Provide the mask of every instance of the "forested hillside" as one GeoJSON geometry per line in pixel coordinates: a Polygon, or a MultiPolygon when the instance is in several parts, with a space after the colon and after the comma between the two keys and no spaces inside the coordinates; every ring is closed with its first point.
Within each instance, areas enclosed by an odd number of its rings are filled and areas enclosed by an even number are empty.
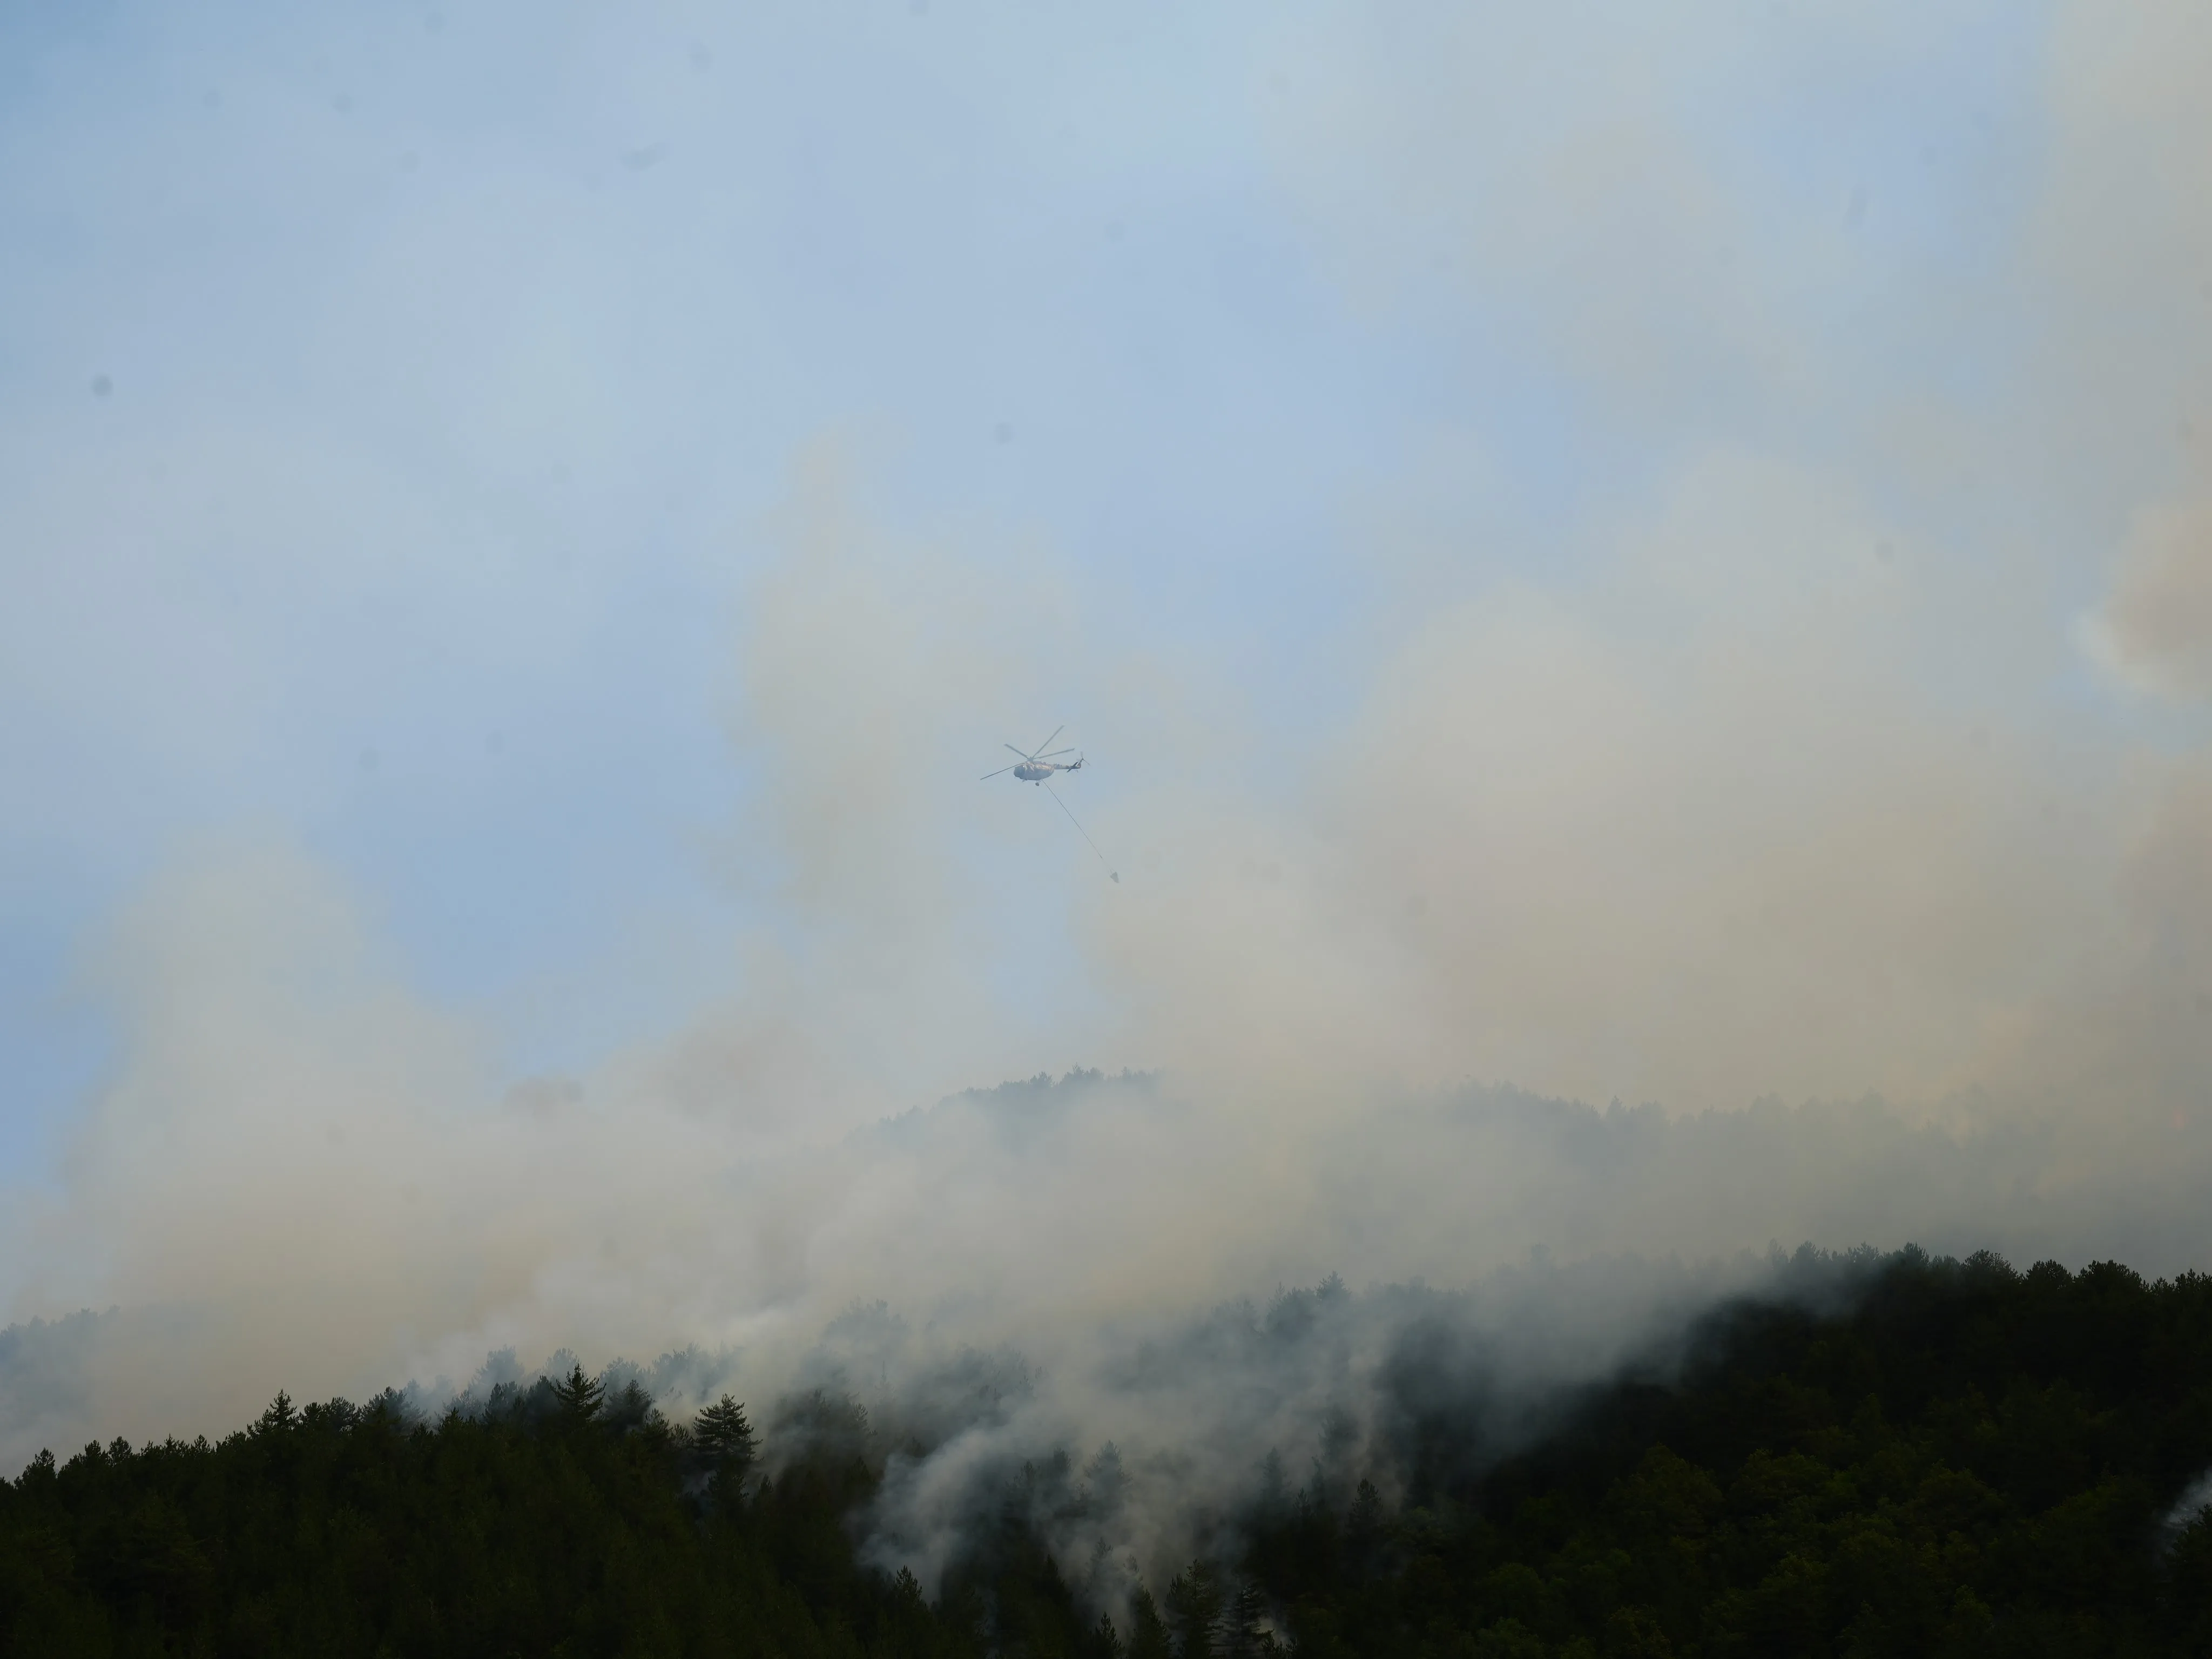
{"type": "Polygon", "coordinates": [[[1136,1655],[1188,1659],[1289,1649],[1316,1656],[2205,1654],[2212,1651],[2212,1520],[2180,1507],[2212,1462],[2212,1279],[2146,1283],[2122,1267],[1935,1261],[1910,1250],[1871,1273],[1840,1309],[1735,1304],[1705,1322],[1682,1363],[1558,1402],[1551,1430],[1500,1462],[1479,1399],[1407,1391],[1370,1475],[1350,1493],[1256,1480],[1212,1559],[1153,1565],[1155,1581],[1110,1608],[1089,1607],[1008,1501],[1000,1524],[974,1530],[931,1601],[910,1577],[866,1567],[856,1526],[884,1469],[857,1405],[819,1394],[779,1405],[764,1448],[735,1401],[672,1425],[634,1389],[609,1395],[580,1371],[422,1424],[392,1397],[295,1407],[281,1395],[253,1425],[216,1443],[89,1446],[62,1462],[43,1456],[0,1490],[0,1650],[11,1654],[1136,1655]]]}

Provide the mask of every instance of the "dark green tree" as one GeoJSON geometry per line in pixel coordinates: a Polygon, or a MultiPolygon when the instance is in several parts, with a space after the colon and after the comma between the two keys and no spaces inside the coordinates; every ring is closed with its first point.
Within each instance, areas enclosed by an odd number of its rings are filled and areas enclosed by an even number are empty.
{"type": "Polygon", "coordinates": [[[599,1419],[604,1408],[604,1386],[584,1373],[580,1363],[573,1365],[568,1377],[553,1382],[552,1391],[562,1413],[573,1422],[589,1424],[599,1419]]]}
{"type": "Polygon", "coordinates": [[[757,1443],[755,1432],[748,1419],[743,1404],[725,1393],[719,1401],[700,1411],[693,1427],[694,1440],[700,1451],[714,1463],[742,1471],[750,1468],[756,1457],[757,1443]]]}
{"type": "Polygon", "coordinates": [[[932,1604],[909,1573],[885,1577],[856,1547],[882,1488],[884,1456],[856,1401],[827,1392],[783,1403],[774,1419],[777,1471],[731,1501],[702,1500],[702,1458],[757,1467],[760,1446],[736,1401],[719,1401],[689,1433],[669,1431],[641,1389],[569,1375],[420,1424],[395,1396],[295,1407],[287,1395],[220,1443],[93,1443],[64,1463],[43,1454],[0,1489],[0,1656],[313,1655],[653,1654],[826,1659],[981,1659],[985,1653],[1107,1659],[1247,1659],[1287,1632],[1302,1659],[1916,1654],[2097,1654],[2174,1659],[2212,1654],[2212,1520],[2176,1512],[2212,1463],[2212,1280],[2194,1273],[2152,1285],[2112,1263],[2015,1270],[1990,1256],[1948,1262],[1916,1251],[1864,1263],[1842,1297],[1733,1304],[1688,1333],[1666,1372],[1630,1374],[1563,1401],[1535,1438],[1501,1446],[1462,1391],[1423,1382],[1370,1436],[1351,1436],[1295,1493],[1259,1480],[1245,1510],[1208,1518],[1238,1549],[1176,1573],[1160,1606],[1139,1585],[1119,1631],[1081,1593],[1111,1575],[1063,1579],[1052,1551],[1059,1526],[1100,1527],[1109,1480],[1078,1486],[1070,1457],[1040,1459],[1006,1476],[1003,1503],[962,1534],[932,1604]]]}
{"type": "Polygon", "coordinates": [[[1212,1659],[1219,1650],[1225,1599],[1218,1567],[1212,1562],[1199,1558],[1170,1580],[1165,1596],[1167,1620],[1178,1659],[1212,1659]]]}
{"type": "Polygon", "coordinates": [[[1139,1584],[1133,1593],[1130,1611],[1131,1632],[1127,1650],[1128,1659],[1172,1659],[1173,1650],[1170,1631],[1150,1590],[1139,1584]]]}

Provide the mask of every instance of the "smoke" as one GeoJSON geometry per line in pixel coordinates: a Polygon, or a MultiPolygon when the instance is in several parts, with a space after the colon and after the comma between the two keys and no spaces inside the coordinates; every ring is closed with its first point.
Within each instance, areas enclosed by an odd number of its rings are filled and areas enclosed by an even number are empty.
{"type": "Polygon", "coordinates": [[[865,1365],[821,1359],[821,1375],[866,1398],[885,1478],[859,1524],[866,1553],[887,1571],[906,1567],[933,1592],[945,1575],[1005,1547],[1041,1541],[1086,1600],[1121,1615],[1127,1592],[1140,1580],[1158,1585],[1194,1555],[1228,1556],[1250,1520],[1307,1501],[1342,1514],[1365,1486],[1386,1503],[1432,1503],[1567,1419],[1585,1382],[1629,1366],[1656,1377],[1679,1364],[1693,1317],[1723,1295],[1750,1294],[1826,1304],[1847,1297],[1869,1256],[1830,1257],[1803,1249],[1698,1267],[1614,1257],[1562,1265],[1540,1254],[1450,1291],[1415,1282],[1352,1291],[1338,1277],[1186,1315],[1119,1321],[1048,1370],[1011,1352],[941,1352],[903,1326],[878,1328],[865,1365]]]}
{"type": "Polygon", "coordinates": [[[2185,703],[2212,698],[2212,507],[2193,502],[2185,507],[2154,510],[2135,528],[2123,552],[2112,592],[2092,620],[2092,647],[2117,674],[2143,692],[2185,703]]]}
{"type": "Polygon", "coordinates": [[[2161,1530],[2169,1544],[2192,1526],[2202,1522],[2208,1509],[2212,1509],[2212,1471],[2209,1471],[2192,1482],[2162,1519],[2161,1530]]]}
{"type": "Polygon", "coordinates": [[[1939,85],[2002,21],[1826,20],[1814,34],[1594,12],[1500,27],[1460,10],[1401,27],[1328,13],[1267,38],[1253,69],[1292,90],[1267,118],[1268,187],[1292,206],[1312,264],[1384,333],[1406,329],[1470,375],[1511,367],[1496,331],[1554,366],[1608,476],[1557,480],[1508,422],[1474,415],[1377,464],[1332,532],[1346,602],[1304,657],[1296,714],[1268,708],[1213,627],[1160,623],[1140,584],[1032,526],[933,514],[890,489],[866,446],[832,434],[797,454],[777,514],[716,544],[738,566],[721,702],[735,804],[685,843],[738,919],[647,1035],[558,1074],[509,1076],[484,1011],[422,982],[360,882],[290,830],[209,834],[153,870],[84,954],[80,989],[113,1019],[117,1053],[74,1120],[60,1181],[8,1202],[0,1465],[83,1437],[222,1430],[265,1401],[416,1382],[425,1402],[527,1378],[485,1354],[631,1357],[673,1407],[735,1389],[787,1449],[857,1422],[774,1407],[851,1391],[890,1465],[871,1547],[928,1576],[975,1535],[977,1493],[1012,1492],[1100,1584],[1190,1545],[1235,1494],[1385,1469],[1401,1402],[1425,1387],[1476,1401],[1483,1447],[1527,1431],[1559,1389],[1649,1352],[1711,1298],[1764,1282],[1771,1243],[2118,1257],[2150,1273],[2203,1264],[2212,1147],[2212,751],[2207,750],[2206,376],[2212,241],[2203,20],[2183,8],[2139,12],[2124,40],[2063,7],[2027,50],[2031,107],[1943,125],[1929,170],[1978,169],[1955,240],[1934,211],[1917,157],[1808,178],[1758,171],[1700,110],[1762,117],[1762,86],[1809,86],[1864,129],[1868,87],[1939,85]],[[976,774],[1064,718],[1091,758],[1070,798],[1123,878],[1110,884],[1048,801],[976,774]],[[1922,227],[1883,252],[1855,228],[1893,210],[1922,227]]]}

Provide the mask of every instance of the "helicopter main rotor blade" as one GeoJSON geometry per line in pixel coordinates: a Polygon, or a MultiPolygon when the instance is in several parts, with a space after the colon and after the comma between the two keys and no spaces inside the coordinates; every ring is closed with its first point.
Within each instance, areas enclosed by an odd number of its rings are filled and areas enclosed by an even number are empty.
{"type": "Polygon", "coordinates": [[[996,771],[983,775],[979,781],[987,781],[991,777],[1000,775],[1006,772],[1014,769],[1012,766],[1000,769],[996,771]]]}
{"type": "Polygon", "coordinates": [[[1040,755],[1030,757],[1036,759],[1053,759],[1059,756],[1066,754],[1073,751],[1073,746],[1049,753],[1046,755],[1040,755]]]}
{"type": "Polygon", "coordinates": [[[1008,742],[1002,745],[1010,751],[1016,753],[1024,763],[1031,757],[1028,752],[1021,750],[1008,742]]]}
{"type": "Polygon", "coordinates": [[[1032,757],[1045,750],[1065,729],[1064,726],[1054,729],[1054,732],[1031,752],[1032,757]]]}

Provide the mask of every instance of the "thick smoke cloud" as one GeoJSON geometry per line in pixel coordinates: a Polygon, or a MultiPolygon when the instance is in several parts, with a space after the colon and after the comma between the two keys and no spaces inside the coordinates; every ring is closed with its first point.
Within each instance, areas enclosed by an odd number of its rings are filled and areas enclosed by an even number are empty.
{"type": "Polygon", "coordinates": [[[1842,109],[1972,56],[1978,27],[1836,15],[1809,39],[1711,19],[1651,31],[1610,13],[1394,26],[1333,13],[1268,40],[1253,73],[1287,86],[1269,151],[1317,267],[1390,327],[1483,313],[1569,368],[1623,465],[1547,514],[1500,441],[1448,432],[1346,505],[1344,562],[1361,597],[1316,662],[1317,712],[1288,744],[1210,642],[1140,628],[1137,599],[1037,533],[887,505],[862,444],[830,437],[797,458],[775,521],[747,529],[725,709],[738,803],[700,853],[747,920],[662,1031],[566,1075],[505,1077],[476,1011],[414,983],[365,896],[289,834],[230,839],[150,875],[82,972],[120,1034],[54,1189],[9,1205],[14,1325],[0,1342],[0,1464],[86,1437],[220,1430],[273,1394],[463,1389],[491,1354],[719,1358],[656,1374],[678,1404],[728,1382],[758,1407],[823,1387],[866,1401],[892,1464],[875,1531],[883,1559],[939,1568],[979,1491],[1042,1457],[1094,1502],[1062,1546],[1109,1576],[1197,1537],[1209,1494],[1253,1492],[1273,1451],[1297,1480],[1385,1468],[1393,1360],[1420,1331],[1509,1428],[1553,1387],[1644,1352],[1711,1296],[1761,1282],[1770,1243],[2119,1256],[2150,1273],[2203,1264],[2212,1148],[2212,751],[2206,749],[2208,413],[2194,411],[2212,346],[2204,22],[2185,9],[2141,10],[2124,40],[2063,7],[2039,48],[2035,153],[1996,150],[1967,111],[1940,167],[1973,167],[2016,214],[1886,270],[1852,227],[1895,204],[1844,177],[1744,176],[1698,112],[1752,106],[1765,84],[1808,85],[1842,109]],[[1094,762],[1068,795],[1123,875],[1109,884],[1048,802],[974,782],[1010,721],[1066,714],[1094,762]],[[970,1095],[968,1085],[1079,1063],[1112,1074],[970,1095]]]}

